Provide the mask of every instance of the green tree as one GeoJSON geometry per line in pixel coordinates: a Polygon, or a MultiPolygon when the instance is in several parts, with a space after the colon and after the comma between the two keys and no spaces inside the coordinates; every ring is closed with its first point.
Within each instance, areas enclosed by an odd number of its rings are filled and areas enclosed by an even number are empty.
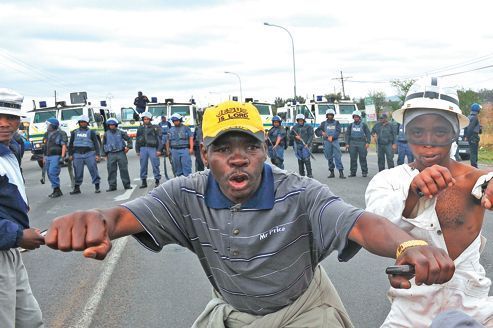
{"type": "Polygon", "coordinates": [[[390,81],[391,85],[392,86],[397,90],[398,94],[397,94],[403,103],[405,99],[405,97],[407,93],[411,87],[416,81],[415,79],[403,80],[396,79],[390,81]]]}
{"type": "Polygon", "coordinates": [[[325,94],[324,97],[328,102],[333,102],[337,100],[338,101],[342,100],[342,95],[339,91],[338,93],[333,93],[325,94]]]}
{"type": "Polygon", "coordinates": [[[274,105],[276,108],[277,110],[277,108],[284,107],[286,103],[286,99],[285,101],[284,99],[280,97],[276,97],[274,101],[274,105]]]}
{"type": "Polygon", "coordinates": [[[470,112],[470,108],[473,103],[482,103],[480,95],[476,92],[472,90],[466,90],[462,89],[457,91],[458,92],[459,102],[459,106],[462,111],[464,115],[468,116],[470,112]]]}
{"type": "Polygon", "coordinates": [[[386,105],[386,94],[382,91],[370,91],[368,95],[369,97],[373,98],[373,101],[374,103],[377,116],[379,116],[382,110],[386,105]]]}

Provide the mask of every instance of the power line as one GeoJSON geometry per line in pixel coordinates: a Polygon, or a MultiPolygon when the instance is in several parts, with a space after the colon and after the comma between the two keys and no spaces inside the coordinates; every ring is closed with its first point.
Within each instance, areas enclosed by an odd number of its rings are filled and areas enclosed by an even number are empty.
{"type": "Polygon", "coordinates": [[[489,65],[485,66],[468,70],[459,72],[452,73],[448,74],[440,75],[437,77],[444,77],[456,75],[462,74],[466,73],[480,70],[489,68],[493,68],[493,65],[489,65]]]}

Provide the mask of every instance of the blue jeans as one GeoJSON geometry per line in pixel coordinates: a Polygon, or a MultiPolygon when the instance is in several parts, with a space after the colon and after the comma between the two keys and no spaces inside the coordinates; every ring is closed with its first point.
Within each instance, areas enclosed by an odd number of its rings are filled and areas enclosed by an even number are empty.
{"type": "Polygon", "coordinates": [[[335,167],[339,171],[344,169],[341,159],[341,154],[340,145],[338,140],[334,140],[331,142],[327,140],[324,140],[324,155],[325,157],[328,161],[329,169],[333,171],[335,167]],[[334,164],[335,161],[335,166],[334,164]]]}
{"type": "Polygon", "coordinates": [[[171,153],[174,170],[176,176],[180,176],[182,175],[187,176],[191,174],[192,170],[192,165],[190,153],[188,148],[176,149],[171,148],[171,153]]]}
{"type": "Polygon", "coordinates": [[[100,184],[100,178],[97,165],[96,159],[96,155],[95,151],[91,151],[84,154],[74,153],[73,158],[73,164],[75,179],[75,185],[81,186],[83,179],[84,169],[84,165],[87,165],[89,171],[91,175],[93,184],[100,184]]]}
{"type": "Polygon", "coordinates": [[[383,144],[378,144],[377,149],[378,163],[378,167],[379,171],[381,171],[385,169],[385,161],[387,161],[387,165],[389,169],[394,167],[393,156],[392,144],[388,144],[382,145],[383,144]]]}
{"type": "Polygon", "coordinates": [[[414,161],[414,157],[408,143],[398,142],[398,154],[397,165],[399,165],[404,164],[405,158],[406,156],[407,158],[407,162],[410,163],[414,161]]]}
{"type": "Polygon", "coordinates": [[[160,163],[159,159],[156,154],[157,150],[155,147],[140,147],[140,178],[143,180],[147,179],[148,171],[148,160],[150,159],[152,167],[154,177],[157,181],[161,179],[160,168],[160,163]]]}
{"type": "Polygon", "coordinates": [[[60,180],[59,176],[61,171],[60,160],[61,156],[59,155],[53,155],[51,156],[46,156],[46,171],[48,175],[48,177],[51,183],[52,189],[59,188],[60,186],[60,180]]]}

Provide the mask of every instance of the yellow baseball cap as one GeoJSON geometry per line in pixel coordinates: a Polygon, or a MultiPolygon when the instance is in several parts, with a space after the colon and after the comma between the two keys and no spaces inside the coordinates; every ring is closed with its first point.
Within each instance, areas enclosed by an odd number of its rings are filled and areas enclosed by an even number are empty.
{"type": "Polygon", "coordinates": [[[250,103],[242,103],[234,101],[227,101],[214,106],[210,107],[205,110],[202,123],[203,139],[203,144],[207,147],[215,141],[219,137],[225,133],[235,131],[246,133],[256,138],[261,142],[265,142],[265,133],[261,117],[256,107],[250,103]]]}

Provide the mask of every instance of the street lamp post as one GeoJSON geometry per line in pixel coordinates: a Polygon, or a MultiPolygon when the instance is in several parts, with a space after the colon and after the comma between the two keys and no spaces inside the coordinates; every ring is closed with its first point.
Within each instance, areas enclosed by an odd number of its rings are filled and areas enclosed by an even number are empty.
{"type": "Polygon", "coordinates": [[[228,71],[223,72],[226,74],[230,74],[234,75],[238,78],[239,82],[240,90],[240,102],[243,102],[242,91],[242,85],[240,76],[236,73],[228,71]]]}
{"type": "Polygon", "coordinates": [[[294,98],[293,100],[295,104],[296,102],[296,94],[297,96],[296,89],[296,71],[295,58],[294,41],[292,36],[288,29],[287,29],[284,27],[279,25],[273,24],[266,22],[264,22],[264,25],[268,26],[277,27],[282,29],[287,32],[291,40],[292,50],[293,71],[294,85],[294,98]]]}

